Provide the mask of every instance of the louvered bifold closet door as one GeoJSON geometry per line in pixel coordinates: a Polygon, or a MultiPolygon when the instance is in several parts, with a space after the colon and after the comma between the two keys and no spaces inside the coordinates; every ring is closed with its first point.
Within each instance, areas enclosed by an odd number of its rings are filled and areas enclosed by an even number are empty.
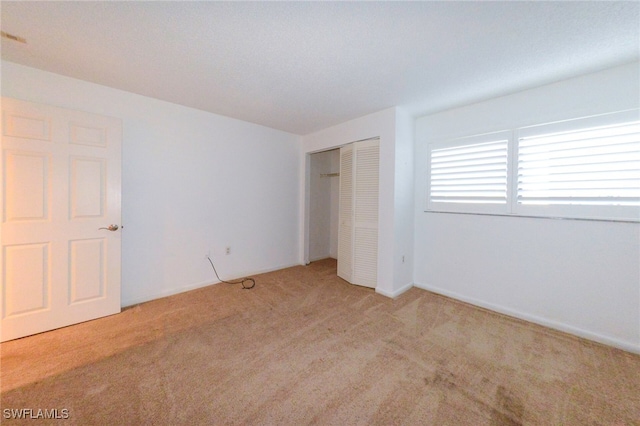
{"type": "Polygon", "coordinates": [[[338,276],[353,284],[375,288],[377,284],[378,228],[379,158],[379,140],[357,142],[348,145],[340,149],[340,188],[338,251],[338,276]]]}
{"type": "Polygon", "coordinates": [[[338,242],[338,255],[337,272],[338,276],[349,282],[352,282],[353,270],[353,191],[354,187],[353,182],[353,174],[354,170],[353,163],[354,152],[353,145],[348,145],[340,149],[340,170],[339,193],[339,219],[338,242]]]}
{"type": "Polygon", "coordinates": [[[379,142],[375,140],[356,143],[354,147],[355,153],[354,209],[354,242],[353,277],[351,283],[374,288],[377,284],[378,227],[379,159],[379,142]]]}

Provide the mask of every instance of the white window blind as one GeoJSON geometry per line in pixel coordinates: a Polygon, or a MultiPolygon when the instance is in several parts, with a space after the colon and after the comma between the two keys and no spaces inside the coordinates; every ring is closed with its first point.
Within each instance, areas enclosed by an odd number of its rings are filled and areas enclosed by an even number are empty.
{"type": "Polygon", "coordinates": [[[517,203],[522,204],[553,205],[585,205],[640,206],[640,121],[590,128],[583,128],[563,132],[534,135],[518,139],[518,164],[517,203]]]}
{"type": "Polygon", "coordinates": [[[509,138],[503,134],[490,136],[478,137],[473,140],[468,140],[451,143],[431,145],[430,154],[430,180],[429,203],[432,208],[442,208],[447,209],[446,205],[452,204],[455,210],[455,204],[474,204],[476,210],[482,205],[507,205],[508,151],[509,138]]]}
{"type": "Polygon", "coordinates": [[[429,165],[427,211],[499,214],[539,217],[549,217],[640,222],[640,110],[634,109],[624,111],[506,130],[502,132],[473,136],[446,142],[435,143],[428,145],[428,161],[429,165]]]}

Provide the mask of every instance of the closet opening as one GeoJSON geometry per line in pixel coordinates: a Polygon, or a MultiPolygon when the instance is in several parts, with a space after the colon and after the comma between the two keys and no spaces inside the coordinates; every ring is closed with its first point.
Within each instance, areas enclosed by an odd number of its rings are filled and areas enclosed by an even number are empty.
{"type": "Polygon", "coordinates": [[[337,259],[338,249],[338,222],[339,188],[340,150],[336,148],[325,151],[309,154],[309,169],[308,204],[308,236],[307,240],[308,256],[306,263],[329,258],[337,259]]]}
{"type": "Polygon", "coordinates": [[[305,264],[324,259],[337,259],[337,276],[353,284],[376,288],[377,280],[379,189],[379,137],[347,144],[341,147],[314,153],[307,154],[306,159],[305,235],[304,256],[305,264]]]}

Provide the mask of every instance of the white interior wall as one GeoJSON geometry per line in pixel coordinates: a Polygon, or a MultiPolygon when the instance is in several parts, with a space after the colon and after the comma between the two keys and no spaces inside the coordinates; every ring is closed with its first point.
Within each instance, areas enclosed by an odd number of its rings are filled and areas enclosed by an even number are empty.
{"type": "Polygon", "coordinates": [[[413,146],[413,121],[398,108],[391,108],[301,138],[290,134],[2,61],[2,95],[123,118],[124,131],[123,172],[123,305],[130,304],[182,291],[214,281],[203,253],[211,252],[225,278],[302,263],[308,231],[305,227],[307,154],[379,135],[381,142],[379,293],[396,296],[414,279],[417,285],[483,306],[625,348],[640,352],[640,232],[638,224],[569,221],[424,213],[426,162],[426,142],[638,106],[638,64],[629,65],[417,119],[413,146]],[[224,246],[232,245],[232,256],[223,256],[224,246]],[[406,219],[406,208],[415,209],[410,221],[406,219]],[[406,197],[407,188],[415,196],[406,197]]]}
{"type": "Polygon", "coordinates": [[[397,107],[396,112],[395,179],[394,186],[394,267],[395,286],[394,295],[398,294],[412,287],[414,282],[413,278],[414,250],[414,174],[414,118],[406,111],[397,107]]]}
{"type": "Polygon", "coordinates": [[[210,252],[222,277],[227,279],[299,264],[298,230],[300,138],[296,135],[78,80],[2,61],[2,96],[11,97],[122,118],[123,122],[123,138],[122,239],[122,303],[127,305],[175,293],[217,281],[204,255],[210,252]],[[231,256],[224,255],[225,246],[232,246],[231,256]]]}
{"type": "Polygon", "coordinates": [[[427,146],[428,142],[528,125],[639,107],[639,67],[637,63],[618,67],[480,103],[420,118],[416,122],[415,169],[415,205],[414,278],[417,286],[505,313],[640,353],[640,224],[425,213],[427,165],[427,146]]]}

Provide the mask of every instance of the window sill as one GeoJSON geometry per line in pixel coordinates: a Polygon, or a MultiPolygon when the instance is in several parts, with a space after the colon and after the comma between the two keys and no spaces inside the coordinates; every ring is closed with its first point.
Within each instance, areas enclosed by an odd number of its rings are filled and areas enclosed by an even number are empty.
{"type": "Polygon", "coordinates": [[[507,217],[518,218],[548,219],[553,220],[587,221],[594,222],[628,223],[635,224],[640,224],[640,218],[635,220],[631,219],[624,219],[590,218],[568,217],[553,216],[533,215],[512,214],[500,213],[489,213],[467,212],[440,210],[424,210],[425,213],[449,214],[462,215],[485,216],[507,217]]]}

